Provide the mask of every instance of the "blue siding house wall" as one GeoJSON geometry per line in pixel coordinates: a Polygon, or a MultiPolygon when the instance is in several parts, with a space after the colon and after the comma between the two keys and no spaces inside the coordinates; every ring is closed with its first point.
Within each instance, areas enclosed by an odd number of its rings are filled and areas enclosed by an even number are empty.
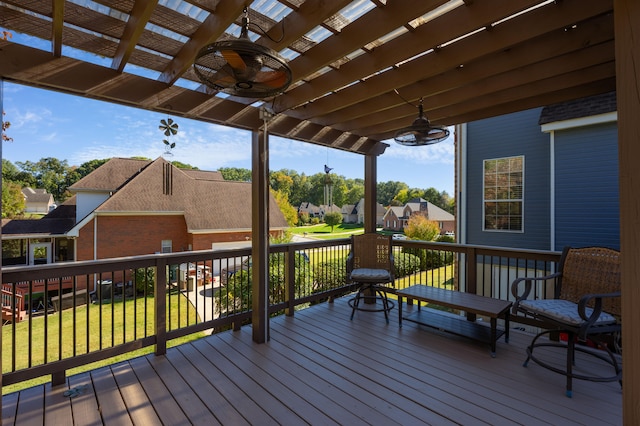
{"type": "Polygon", "coordinates": [[[542,108],[538,108],[521,112],[474,122],[467,124],[466,189],[461,191],[462,196],[466,197],[466,212],[464,219],[466,227],[466,243],[473,244],[506,247],[538,249],[548,249],[550,242],[550,161],[549,136],[541,132],[538,122],[542,108]],[[483,230],[483,168],[484,160],[508,157],[524,155],[524,178],[523,231],[505,231],[483,230]]]}
{"type": "Polygon", "coordinates": [[[555,249],[560,250],[566,245],[577,246],[589,246],[593,245],[609,247],[619,250],[619,203],[618,170],[617,127],[614,122],[561,131],[556,131],[554,136],[555,150],[555,173],[556,177],[555,194],[555,249]]]}
{"type": "Polygon", "coordinates": [[[617,121],[615,92],[553,106],[533,109],[498,117],[469,123],[459,128],[461,144],[461,166],[458,170],[458,195],[460,207],[458,213],[460,228],[458,234],[461,243],[507,247],[561,251],[564,246],[602,246],[619,249],[620,242],[617,131],[617,121]],[[524,160],[523,227],[522,232],[483,230],[483,160],[522,156],[524,160]]]}

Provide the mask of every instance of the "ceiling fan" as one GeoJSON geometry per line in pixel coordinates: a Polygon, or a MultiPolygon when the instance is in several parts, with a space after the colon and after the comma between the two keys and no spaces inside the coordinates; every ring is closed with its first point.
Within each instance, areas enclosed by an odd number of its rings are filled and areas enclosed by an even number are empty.
{"type": "Polygon", "coordinates": [[[420,146],[434,144],[444,140],[450,135],[450,131],[445,126],[432,126],[429,121],[424,115],[422,98],[420,98],[419,109],[419,115],[410,126],[401,129],[395,134],[394,139],[398,144],[409,146],[420,146]]]}
{"type": "MultiPolygon", "coordinates": [[[[283,93],[292,82],[292,73],[284,58],[272,49],[252,42],[249,38],[248,32],[249,26],[248,9],[245,7],[240,37],[237,39],[218,41],[206,46],[199,51],[194,62],[194,70],[199,79],[207,86],[219,91],[235,96],[251,98],[266,98],[283,93]]],[[[258,28],[266,35],[260,27],[254,24],[258,28]]]]}

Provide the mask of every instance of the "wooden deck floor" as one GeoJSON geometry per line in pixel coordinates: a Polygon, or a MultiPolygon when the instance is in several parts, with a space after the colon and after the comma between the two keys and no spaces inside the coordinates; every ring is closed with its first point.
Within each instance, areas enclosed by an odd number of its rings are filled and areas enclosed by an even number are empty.
{"type": "MultiPolygon", "coordinates": [[[[373,424],[384,425],[445,424],[563,424],[622,424],[622,392],[618,383],[599,383],[574,381],[574,397],[564,397],[564,378],[531,363],[527,369],[522,366],[525,344],[531,339],[528,334],[512,330],[510,343],[499,340],[496,358],[490,358],[488,346],[407,322],[399,330],[395,308],[388,326],[381,313],[358,312],[351,322],[345,298],[331,304],[322,304],[296,313],[295,318],[279,317],[271,320],[270,342],[263,344],[253,344],[249,326],[238,332],[225,332],[168,350],[167,356],[147,356],[69,377],[66,386],[45,385],[3,396],[3,424],[33,425],[106,425],[257,424],[340,424],[344,425],[373,424]]],[[[578,365],[586,369],[599,368],[590,361],[578,358],[578,365]]]]}

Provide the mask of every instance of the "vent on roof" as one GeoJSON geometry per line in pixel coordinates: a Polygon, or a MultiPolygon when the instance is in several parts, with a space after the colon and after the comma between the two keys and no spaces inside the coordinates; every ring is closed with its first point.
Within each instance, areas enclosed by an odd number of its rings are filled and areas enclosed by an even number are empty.
{"type": "Polygon", "coordinates": [[[163,195],[172,195],[173,189],[173,169],[171,163],[165,163],[163,167],[163,195]]]}

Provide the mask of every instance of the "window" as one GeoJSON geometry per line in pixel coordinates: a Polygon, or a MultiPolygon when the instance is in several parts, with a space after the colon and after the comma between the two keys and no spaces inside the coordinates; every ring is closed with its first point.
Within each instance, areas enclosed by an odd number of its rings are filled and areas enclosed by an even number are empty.
{"type": "Polygon", "coordinates": [[[524,156],[517,156],[504,158],[487,160],[484,161],[484,186],[483,191],[484,207],[484,230],[515,231],[523,231],[523,210],[524,156]]]}
{"type": "Polygon", "coordinates": [[[161,252],[164,253],[171,253],[172,251],[172,240],[162,240],[161,245],[161,252]]]}

